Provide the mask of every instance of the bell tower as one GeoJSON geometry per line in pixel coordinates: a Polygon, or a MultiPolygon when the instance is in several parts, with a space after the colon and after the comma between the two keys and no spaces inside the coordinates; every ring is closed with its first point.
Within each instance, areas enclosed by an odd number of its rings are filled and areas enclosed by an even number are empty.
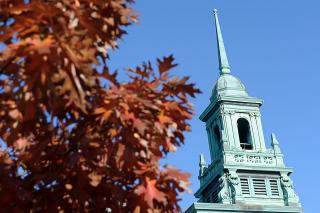
{"type": "Polygon", "coordinates": [[[263,131],[260,110],[263,100],[249,95],[245,88],[244,84],[236,77],[231,72],[221,31],[217,10],[214,10],[219,66],[219,77],[213,89],[209,105],[200,116],[200,120],[206,123],[210,153],[211,163],[207,165],[204,156],[200,154],[199,173],[200,189],[194,194],[199,200],[195,203],[186,211],[187,213],[202,212],[281,212],[299,213],[303,211],[297,195],[294,190],[292,181],[289,177],[293,169],[285,166],[283,159],[283,155],[279,147],[279,143],[274,133],[271,136],[271,148],[266,148],[263,131]]]}

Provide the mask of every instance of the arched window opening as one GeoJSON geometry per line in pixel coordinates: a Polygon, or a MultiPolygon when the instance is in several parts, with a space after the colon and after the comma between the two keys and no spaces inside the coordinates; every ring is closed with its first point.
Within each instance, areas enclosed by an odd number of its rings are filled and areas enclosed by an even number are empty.
{"type": "Polygon", "coordinates": [[[240,142],[240,147],[241,145],[242,149],[251,150],[253,148],[252,145],[251,135],[250,131],[250,127],[249,123],[246,119],[242,118],[239,118],[237,122],[239,136],[240,142]]]}
{"type": "Polygon", "coordinates": [[[221,135],[219,127],[216,125],[214,128],[214,132],[216,140],[217,140],[218,146],[220,149],[221,147],[221,135]]]}

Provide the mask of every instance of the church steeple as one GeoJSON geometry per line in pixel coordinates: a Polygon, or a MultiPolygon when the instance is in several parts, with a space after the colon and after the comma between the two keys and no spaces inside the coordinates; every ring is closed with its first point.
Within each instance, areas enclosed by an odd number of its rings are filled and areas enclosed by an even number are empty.
{"type": "Polygon", "coordinates": [[[231,72],[227,56],[226,51],[224,44],[223,38],[219,21],[218,16],[218,10],[216,9],[214,9],[214,13],[216,29],[216,33],[218,50],[219,63],[220,75],[227,74],[231,72]]]}
{"type": "Polygon", "coordinates": [[[215,213],[221,212],[250,213],[258,212],[279,213],[279,212],[302,213],[302,209],[299,199],[294,190],[292,181],[289,176],[292,172],[292,168],[285,166],[282,153],[279,146],[279,143],[274,134],[272,134],[271,143],[271,148],[266,148],[260,110],[263,100],[250,96],[247,92],[242,82],[230,73],[230,69],[216,9],[215,8],[214,13],[215,19],[220,75],[216,82],[212,92],[211,100],[209,105],[200,116],[200,120],[206,123],[211,161],[207,163],[204,160],[204,156],[200,154],[199,171],[200,189],[194,194],[199,200],[188,209],[186,213],[210,212],[215,213]]]}

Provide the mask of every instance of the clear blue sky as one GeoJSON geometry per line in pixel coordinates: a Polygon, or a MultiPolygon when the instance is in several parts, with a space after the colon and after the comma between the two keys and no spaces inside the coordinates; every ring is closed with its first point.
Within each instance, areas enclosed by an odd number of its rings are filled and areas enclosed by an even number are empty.
{"type": "MultiPolygon", "coordinates": [[[[198,153],[204,153],[208,162],[209,156],[207,137],[204,124],[197,118],[209,103],[210,94],[218,75],[217,49],[215,39],[212,10],[218,7],[222,30],[233,74],[239,77],[245,85],[250,95],[265,99],[262,109],[262,119],[267,146],[269,146],[271,132],[275,132],[279,138],[281,148],[285,156],[286,165],[294,167],[293,179],[295,187],[306,213],[313,213],[319,211],[320,196],[319,187],[320,174],[319,170],[320,154],[319,126],[320,116],[319,110],[320,100],[320,24],[320,2],[316,0],[270,0],[266,1],[248,0],[192,0],[139,0],[135,7],[141,14],[139,26],[130,27],[129,33],[120,44],[120,49],[111,56],[110,66],[114,69],[121,69],[139,64],[143,61],[150,59],[154,62],[157,57],[174,54],[180,66],[173,71],[177,75],[188,75],[204,93],[193,100],[196,111],[196,115],[191,122],[192,132],[187,134],[186,145],[178,150],[176,154],[168,157],[166,162],[174,165],[192,174],[191,183],[193,192],[197,191],[199,184],[197,179],[198,171],[198,153]]],[[[182,197],[181,204],[184,210],[195,200],[192,194],[187,194],[182,197]]]]}

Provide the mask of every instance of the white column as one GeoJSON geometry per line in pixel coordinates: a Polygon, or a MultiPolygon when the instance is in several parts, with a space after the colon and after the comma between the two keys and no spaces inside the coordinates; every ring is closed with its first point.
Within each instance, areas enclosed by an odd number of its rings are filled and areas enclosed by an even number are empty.
{"type": "Polygon", "coordinates": [[[257,124],[259,136],[261,149],[262,151],[266,149],[264,137],[262,126],[260,113],[256,113],[256,116],[255,116],[257,124]]]}
{"type": "Polygon", "coordinates": [[[230,114],[226,113],[223,113],[222,115],[224,123],[225,128],[225,132],[229,142],[230,147],[234,147],[236,146],[235,141],[234,133],[232,125],[232,120],[230,114]]]}
{"type": "Polygon", "coordinates": [[[238,148],[241,149],[239,135],[237,123],[238,115],[234,113],[230,113],[229,118],[230,116],[230,120],[232,132],[234,140],[233,143],[234,145],[233,146],[238,148]]]}

